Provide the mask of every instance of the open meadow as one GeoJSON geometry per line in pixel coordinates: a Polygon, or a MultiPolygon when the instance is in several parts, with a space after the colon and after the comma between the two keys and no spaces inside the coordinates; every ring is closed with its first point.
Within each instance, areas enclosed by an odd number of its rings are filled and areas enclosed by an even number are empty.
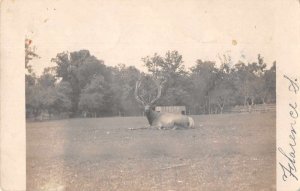
{"type": "Polygon", "coordinates": [[[196,129],[178,130],[155,130],[151,129],[135,130],[128,130],[128,128],[135,128],[144,126],[148,123],[145,117],[126,117],[75,119],[41,122],[27,122],[27,190],[32,191],[52,190],[89,191],[113,191],[117,190],[126,191],[130,190],[199,191],[238,191],[242,190],[265,191],[275,190],[276,135],[275,112],[269,113],[232,114],[193,116],[196,125],[196,129]]]}

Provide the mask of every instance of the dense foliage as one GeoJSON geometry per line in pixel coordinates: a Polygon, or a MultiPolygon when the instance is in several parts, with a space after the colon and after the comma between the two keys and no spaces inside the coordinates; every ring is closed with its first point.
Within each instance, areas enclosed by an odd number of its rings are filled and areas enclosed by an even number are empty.
{"type": "Polygon", "coordinates": [[[109,67],[101,60],[90,54],[89,50],[82,50],[69,53],[67,52],[58,53],[51,61],[55,63],[55,67],[46,68],[41,76],[37,77],[34,73],[29,62],[31,59],[38,56],[29,45],[25,45],[26,53],[26,110],[29,117],[35,117],[46,111],[49,115],[80,116],[92,117],[103,116],[111,116],[120,115],[124,116],[133,115],[142,115],[142,109],[135,100],[134,96],[135,82],[143,76],[143,85],[141,93],[144,99],[148,100],[152,99],[156,92],[152,82],[154,78],[167,80],[163,87],[162,95],[157,104],[160,105],[185,105],[190,114],[198,114],[221,113],[227,108],[230,108],[236,105],[249,105],[276,102],[276,62],[268,69],[262,57],[258,55],[257,62],[249,63],[239,62],[233,65],[225,60],[218,66],[212,61],[197,60],[194,66],[188,69],[185,68],[182,55],[175,51],[168,51],[163,57],[157,54],[142,58],[144,65],[148,70],[148,74],[143,73],[133,66],[126,66],[122,64],[115,67],[109,67]]]}

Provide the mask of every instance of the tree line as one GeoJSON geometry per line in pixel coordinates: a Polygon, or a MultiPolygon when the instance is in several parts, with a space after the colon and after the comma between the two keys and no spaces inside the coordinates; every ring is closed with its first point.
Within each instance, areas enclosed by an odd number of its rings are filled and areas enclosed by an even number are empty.
{"type": "Polygon", "coordinates": [[[215,62],[198,59],[191,68],[186,68],[184,64],[182,55],[177,51],[169,51],[163,56],[156,54],[141,59],[148,71],[147,75],[133,66],[126,66],[123,64],[113,67],[105,65],[104,61],[92,56],[88,50],[82,50],[71,52],[65,52],[59,53],[50,61],[55,63],[54,67],[45,68],[42,75],[38,76],[34,73],[30,64],[30,60],[38,57],[29,41],[26,41],[25,46],[26,88],[26,111],[27,117],[35,117],[44,112],[57,116],[74,117],[84,116],[88,117],[111,116],[124,116],[141,115],[143,110],[136,101],[134,97],[135,84],[142,76],[143,90],[141,93],[144,99],[149,100],[155,96],[155,86],[153,86],[153,79],[158,79],[167,80],[163,87],[161,97],[157,104],[162,106],[179,105],[185,105],[189,114],[201,114],[222,113],[227,109],[231,108],[237,105],[249,105],[271,103],[276,103],[276,65],[275,61],[269,69],[262,56],[258,54],[256,62],[248,63],[239,62],[232,65],[230,57],[225,57],[219,59],[223,62],[218,67],[215,62]]]}

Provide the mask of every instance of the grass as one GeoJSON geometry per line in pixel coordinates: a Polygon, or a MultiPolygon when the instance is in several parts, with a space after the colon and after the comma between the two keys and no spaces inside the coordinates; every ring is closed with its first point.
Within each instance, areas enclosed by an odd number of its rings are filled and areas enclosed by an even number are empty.
{"type": "Polygon", "coordinates": [[[218,190],[275,190],[276,135],[275,113],[254,113],[250,114],[232,114],[201,116],[193,116],[196,124],[196,129],[180,130],[141,130],[131,131],[127,128],[135,128],[147,125],[147,118],[139,117],[78,119],[73,119],[44,122],[27,123],[27,190],[56,190],[60,189],[65,190],[174,190],[207,190],[211,191],[218,190]]]}

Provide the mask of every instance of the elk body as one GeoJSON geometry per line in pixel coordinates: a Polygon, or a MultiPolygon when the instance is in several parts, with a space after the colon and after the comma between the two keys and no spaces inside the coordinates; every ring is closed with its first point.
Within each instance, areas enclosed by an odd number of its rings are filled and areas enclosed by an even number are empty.
{"type": "Polygon", "coordinates": [[[168,113],[164,113],[158,112],[153,110],[153,104],[160,98],[161,94],[161,84],[156,83],[158,90],[158,92],[156,98],[151,101],[149,102],[151,103],[146,103],[138,94],[138,90],[140,86],[141,82],[141,81],[136,82],[135,95],[136,100],[144,106],[144,108],[145,114],[148,120],[150,127],[160,129],[168,129],[189,128],[194,128],[194,120],[190,117],[180,114],[168,113]]]}

